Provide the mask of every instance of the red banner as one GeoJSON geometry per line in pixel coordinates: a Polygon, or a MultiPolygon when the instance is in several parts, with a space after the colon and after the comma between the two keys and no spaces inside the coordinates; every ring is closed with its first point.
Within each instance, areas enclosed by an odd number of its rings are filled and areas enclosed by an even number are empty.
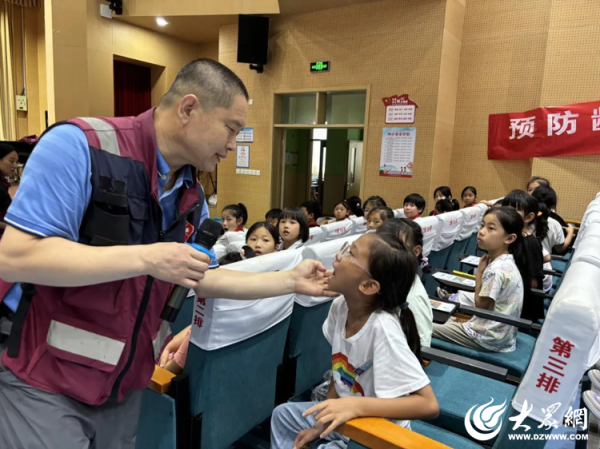
{"type": "Polygon", "coordinates": [[[522,159],[540,157],[600,154],[600,101],[562,106],[541,108],[519,113],[495,114],[489,116],[488,153],[488,159],[522,159]]]}

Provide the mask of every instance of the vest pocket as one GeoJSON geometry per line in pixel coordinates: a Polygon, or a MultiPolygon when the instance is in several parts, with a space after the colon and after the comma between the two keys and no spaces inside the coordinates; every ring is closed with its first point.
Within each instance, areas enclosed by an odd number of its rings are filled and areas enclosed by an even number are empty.
{"type": "Polygon", "coordinates": [[[129,227],[129,244],[141,244],[148,243],[144,241],[144,230],[149,214],[149,206],[148,202],[141,198],[130,196],[127,199],[130,218],[129,227]]]}
{"type": "MultiPolygon", "coordinates": [[[[91,246],[104,246],[127,245],[129,240],[129,227],[130,217],[128,211],[128,204],[127,197],[123,192],[116,193],[111,191],[107,185],[105,189],[100,189],[95,200],[91,206],[92,210],[91,219],[86,226],[85,233],[90,240],[91,246]]],[[[111,184],[105,180],[104,183],[111,184]]]]}
{"type": "Polygon", "coordinates": [[[108,331],[98,326],[69,317],[58,316],[50,322],[46,342],[37,348],[27,369],[27,373],[32,380],[45,386],[51,391],[60,392],[85,403],[92,404],[102,403],[110,394],[113,381],[116,373],[113,373],[119,364],[126,346],[126,340],[107,335],[108,331]]]}

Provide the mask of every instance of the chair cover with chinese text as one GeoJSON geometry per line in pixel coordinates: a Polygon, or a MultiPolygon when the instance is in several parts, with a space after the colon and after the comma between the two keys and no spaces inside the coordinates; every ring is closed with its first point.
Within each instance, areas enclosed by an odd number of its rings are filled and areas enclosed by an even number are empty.
{"type": "MultiPolygon", "coordinates": [[[[275,325],[290,315],[292,310],[294,295],[290,294],[279,297],[248,301],[227,299],[223,298],[204,300],[205,304],[200,304],[201,299],[196,299],[194,318],[196,324],[192,328],[191,342],[205,350],[215,350],[233,344],[251,337],[275,325]],[[200,318],[203,324],[197,325],[200,318]]],[[[224,269],[249,272],[258,272],[281,271],[292,269],[302,261],[301,251],[288,250],[241,261],[218,269],[224,269]]]]}
{"type": "Polygon", "coordinates": [[[324,234],[322,240],[323,241],[327,241],[341,238],[349,236],[355,234],[355,225],[353,221],[349,219],[344,220],[336,222],[321,226],[321,228],[324,234]]]}
{"type": "Polygon", "coordinates": [[[309,229],[309,238],[307,242],[305,242],[304,246],[311,246],[317,244],[321,242],[324,234],[321,228],[316,226],[309,229]]]}

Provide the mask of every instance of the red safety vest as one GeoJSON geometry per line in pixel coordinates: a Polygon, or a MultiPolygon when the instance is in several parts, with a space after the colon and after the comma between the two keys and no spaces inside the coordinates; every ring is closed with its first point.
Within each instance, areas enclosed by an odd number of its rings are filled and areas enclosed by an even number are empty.
{"type": "MultiPolygon", "coordinates": [[[[140,277],[85,287],[63,288],[23,284],[23,296],[14,317],[13,330],[2,363],[18,377],[33,387],[64,395],[90,405],[103,404],[110,396],[121,400],[130,390],[145,389],[154,371],[154,354],[153,343],[161,324],[160,314],[173,286],[148,276],[140,277]]],[[[186,242],[186,228],[198,229],[204,196],[197,183],[181,192],[178,218],[166,231],[162,231],[162,215],[158,199],[157,160],[157,146],[153,121],[153,109],[133,118],[80,118],[67,121],[86,132],[91,159],[91,200],[81,225],[79,243],[95,246],[152,244],[161,241],[186,242]]]]}

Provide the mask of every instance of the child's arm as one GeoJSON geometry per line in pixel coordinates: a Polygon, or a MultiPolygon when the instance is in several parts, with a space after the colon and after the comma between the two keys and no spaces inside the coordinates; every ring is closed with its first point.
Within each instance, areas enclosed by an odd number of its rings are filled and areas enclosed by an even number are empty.
{"type": "Polygon", "coordinates": [[[430,384],[407,396],[395,398],[376,398],[353,396],[332,400],[327,400],[312,407],[304,412],[303,416],[316,413],[315,418],[318,425],[330,425],[320,436],[322,438],[349,420],[362,417],[378,417],[402,420],[417,419],[431,419],[437,417],[439,413],[439,406],[430,384]]]}
{"type": "Polygon", "coordinates": [[[489,259],[488,255],[483,255],[480,260],[476,275],[475,300],[475,307],[490,310],[494,309],[495,302],[492,298],[485,296],[481,296],[480,294],[483,284],[483,275],[489,263],[489,259]]]}
{"type": "Polygon", "coordinates": [[[567,233],[565,237],[564,243],[562,245],[558,245],[553,248],[558,252],[558,253],[563,254],[567,251],[573,239],[574,235],[574,227],[573,227],[569,225],[566,227],[567,233]]]}

